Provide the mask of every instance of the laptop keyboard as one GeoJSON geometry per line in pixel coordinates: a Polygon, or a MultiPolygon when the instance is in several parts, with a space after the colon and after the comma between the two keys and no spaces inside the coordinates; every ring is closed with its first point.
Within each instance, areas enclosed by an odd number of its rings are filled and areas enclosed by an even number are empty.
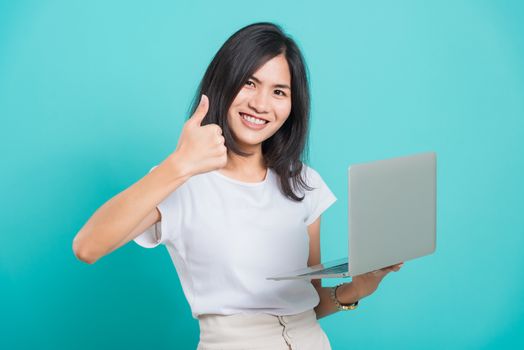
{"type": "Polygon", "coordinates": [[[338,265],[328,268],[311,272],[302,274],[299,276],[304,276],[322,274],[339,274],[343,273],[348,272],[348,263],[343,263],[345,264],[338,265]]]}

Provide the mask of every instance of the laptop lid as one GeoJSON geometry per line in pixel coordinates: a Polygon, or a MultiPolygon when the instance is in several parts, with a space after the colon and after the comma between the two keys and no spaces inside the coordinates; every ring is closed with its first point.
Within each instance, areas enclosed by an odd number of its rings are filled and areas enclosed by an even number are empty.
{"type": "Polygon", "coordinates": [[[349,229],[348,234],[349,250],[349,265],[347,259],[341,259],[270,277],[268,279],[278,280],[293,279],[310,279],[353,276],[376,270],[433,253],[436,247],[436,153],[430,152],[415,155],[352,165],[348,169],[348,212],[349,229]]]}
{"type": "Polygon", "coordinates": [[[368,272],[433,253],[436,246],[436,154],[431,152],[367,163],[351,165],[348,170],[349,176],[349,195],[348,199],[349,221],[349,274],[353,276],[368,272]]]}

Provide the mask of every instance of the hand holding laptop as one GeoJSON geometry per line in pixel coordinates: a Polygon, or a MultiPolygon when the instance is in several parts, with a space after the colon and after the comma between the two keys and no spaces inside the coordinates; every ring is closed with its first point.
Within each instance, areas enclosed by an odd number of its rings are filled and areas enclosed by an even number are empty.
{"type": "Polygon", "coordinates": [[[403,262],[395,265],[390,266],[377,270],[359,275],[353,277],[351,283],[346,283],[337,288],[337,298],[341,304],[350,304],[362,299],[372,294],[378,287],[378,286],[385,276],[391,272],[398,272],[403,265],[403,262]]]}

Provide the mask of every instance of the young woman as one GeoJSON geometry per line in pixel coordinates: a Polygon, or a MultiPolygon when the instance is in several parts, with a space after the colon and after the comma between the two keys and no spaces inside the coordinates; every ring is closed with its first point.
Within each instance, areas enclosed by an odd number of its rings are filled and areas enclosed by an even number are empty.
{"type": "Polygon", "coordinates": [[[401,264],[356,277],[350,282],[332,288],[322,287],[320,280],[273,281],[265,278],[282,272],[320,263],[320,216],[336,199],[317,172],[301,162],[307,139],[310,106],[308,82],[304,60],[295,42],[276,25],[269,23],[257,23],[241,29],[229,38],[214,57],[201,82],[192,115],[184,126],[175,151],[140,180],[110,200],[97,210],[76,236],[73,243],[74,252],[80,260],[91,263],[132,240],[145,247],[163,244],[169,251],[194,317],[198,319],[201,331],[199,349],[330,349],[330,343],[316,320],[340,310],[354,309],[358,301],[374,292],[386,274],[400,269],[401,264]]]}

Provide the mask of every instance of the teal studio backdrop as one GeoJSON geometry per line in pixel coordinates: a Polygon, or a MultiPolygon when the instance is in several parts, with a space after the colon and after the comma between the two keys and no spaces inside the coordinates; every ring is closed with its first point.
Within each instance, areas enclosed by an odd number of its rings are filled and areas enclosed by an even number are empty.
{"type": "MultiPolygon", "coordinates": [[[[198,341],[198,322],[193,319],[167,252],[163,246],[149,251],[131,243],[91,266],[75,260],[71,247],[73,237],[97,208],[136,181],[175,150],[177,139],[202,74],[220,45],[238,28],[257,21],[276,21],[298,41],[309,65],[312,96],[312,116],[309,163],[322,175],[339,200],[322,216],[322,258],[331,260],[347,254],[347,165],[432,150],[438,153],[438,234],[436,254],[406,263],[400,272],[388,275],[375,294],[363,300],[357,310],[333,315],[320,320],[335,349],[512,349],[524,346],[524,254],[524,185],[524,3],[520,1],[266,1],[255,3],[243,1],[0,1],[0,6],[1,225],[0,242],[0,349],[194,349],[198,341]]],[[[323,285],[333,285],[341,280],[326,280],[323,285]]]]}

